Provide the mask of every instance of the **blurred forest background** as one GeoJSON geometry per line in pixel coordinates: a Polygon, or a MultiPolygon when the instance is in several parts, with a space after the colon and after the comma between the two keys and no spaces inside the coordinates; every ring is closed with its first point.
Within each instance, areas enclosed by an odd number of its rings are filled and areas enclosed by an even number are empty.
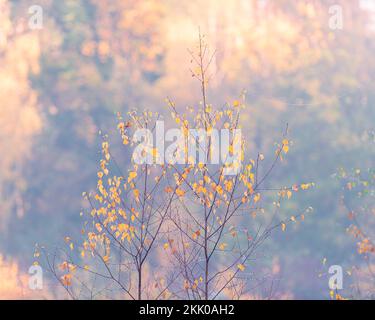
{"type": "MultiPolygon", "coordinates": [[[[347,188],[346,174],[337,178],[341,168],[349,172],[356,170],[358,176],[374,166],[375,80],[375,1],[345,0],[229,0],[183,1],[163,0],[0,0],[0,298],[34,296],[24,288],[27,283],[27,270],[33,262],[34,243],[49,244],[57,243],[66,235],[79,235],[81,219],[79,213],[83,205],[82,192],[94,189],[96,185],[96,170],[100,153],[98,130],[109,133],[116,130],[116,113],[136,108],[167,112],[165,97],[172,97],[178,108],[199,104],[199,91],[190,71],[190,58],[187,48],[195,48],[199,29],[207,36],[211,49],[217,51],[212,65],[214,77],[209,86],[208,96],[211,104],[219,106],[238,97],[245,89],[247,106],[243,132],[250,144],[250,151],[272,154],[275,142],[288,122],[293,146],[283,169],[275,172],[269,185],[286,185],[296,182],[310,181],[315,183],[315,189],[289,202],[289,209],[312,206],[315,213],[301,225],[296,224],[285,233],[276,234],[264,249],[262,260],[276,280],[275,287],[280,297],[306,299],[329,299],[327,272],[329,265],[340,265],[345,269],[344,288],[348,295],[354,282],[352,272],[354,266],[359,267],[365,263],[357,250],[356,242],[346,231],[351,222],[342,199],[354,199],[358,195],[347,188]],[[28,29],[29,7],[36,4],[43,8],[43,27],[39,30],[28,29]],[[343,28],[330,29],[330,5],[340,5],[343,10],[343,28]]],[[[57,292],[52,285],[46,295],[56,296],[57,292]]],[[[368,205],[375,207],[372,197],[368,205]]]]}

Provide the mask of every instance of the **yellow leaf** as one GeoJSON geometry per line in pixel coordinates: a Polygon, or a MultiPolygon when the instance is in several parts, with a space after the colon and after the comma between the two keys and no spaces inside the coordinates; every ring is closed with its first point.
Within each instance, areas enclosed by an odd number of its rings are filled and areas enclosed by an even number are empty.
{"type": "Polygon", "coordinates": [[[185,195],[185,191],[181,189],[177,188],[179,189],[176,189],[176,194],[181,197],[183,197],[185,195]]]}
{"type": "Polygon", "coordinates": [[[240,104],[241,103],[237,100],[234,100],[233,103],[233,107],[238,107],[240,104]]]}
{"type": "Polygon", "coordinates": [[[284,232],[286,228],[286,224],[284,223],[282,223],[281,226],[282,231],[284,232]]]}
{"type": "Polygon", "coordinates": [[[69,270],[70,272],[74,272],[77,268],[78,267],[72,264],[69,264],[69,270]]]}
{"type": "Polygon", "coordinates": [[[118,225],[118,230],[121,232],[127,231],[129,229],[129,225],[127,224],[122,223],[118,225]]]}
{"type": "Polygon", "coordinates": [[[233,186],[233,182],[230,180],[224,182],[225,188],[229,193],[231,191],[233,186]]]}
{"type": "Polygon", "coordinates": [[[186,279],[184,282],[184,289],[189,289],[190,285],[189,287],[189,283],[186,279]]]}
{"type": "Polygon", "coordinates": [[[289,146],[288,145],[284,145],[283,148],[283,150],[285,154],[288,153],[289,149],[289,146]]]}
{"type": "Polygon", "coordinates": [[[60,278],[63,285],[65,286],[69,286],[71,285],[71,281],[72,275],[70,274],[66,274],[64,275],[60,278]]]}
{"type": "Polygon", "coordinates": [[[139,200],[139,190],[138,189],[134,189],[133,192],[134,195],[137,201],[139,200]]]}
{"type": "Polygon", "coordinates": [[[200,231],[198,230],[192,234],[192,238],[195,239],[193,240],[198,239],[196,238],[200,236],[200,231]]]}
{"type": "Polygon", "coordinates": [[[217,185],[215,191],[216,189],[216,192],[220,195],[224,194],[223,193],[223,189],[221,185],[217,185]]]}
{"type": "Polygon", "coordinates": [[[65,261],[63,262],[59,265],[59,269],[61,270],[65,270],[68,269],[68,263],[69,262],[65,261]]]}
{"type": "Polygon", "coordinates": [[[96,226],[97,231],[100,233],[102,231],[102,227],[101,227],[100,223],[96,223],[95,228],[96,226]]]}
{"type": "Polygon", "coordinates": [[[227,245],[226,243],[222,243],[219,245],[219,249],[221,250],[225,250],[225,249],[227,245]]]}
{"type": "Polygon", "coordinates": [[[301,184],[301,188],[302,190],[306,190],[310,188],[311,184],[309,183],[305,184],[301,184]]]}
{"type": "Polygon", "coordinates": [[[173,191],[171,187],[167,187],[163,190],[167,193],[171,193],[173,191]]]}
{"type": "Polygon", "coordinates": [[[245,270],[245,266],[242,264],[238,264],[237,266],[240,271],[244,271],[245,270]]]}
{"type": "Polygon", "coordinates": [[[254,198],[254,203],[256,203],[260,200],[261,196],[260,193],[258,193],[254,196],[253,200],[254,198]]]}
{"type": "Polygon", "coordinates": [[[129,172],[128,181],[129,184],[133,179],[137,177],[137,172],[131,171],[133,172],[129,172]]]}
{"type": "Polygon", "coordinates": [[[160,154],[159,153],[157,148],[153,148],[152,151],[152,155],[154,158],[158,158],[156,157],[160,154]]]}
{"type": "Polygon", "coordinates": [[[125,145],[129,144],[129,138],[126,136],[124,136],[123,139],[123,144],[125,145]]]}

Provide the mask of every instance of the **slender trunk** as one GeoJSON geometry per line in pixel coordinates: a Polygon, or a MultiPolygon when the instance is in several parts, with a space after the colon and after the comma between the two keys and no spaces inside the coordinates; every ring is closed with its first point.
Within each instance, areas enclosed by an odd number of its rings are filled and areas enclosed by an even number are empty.
{"type": "Polygon", "coordinates": [[[209,268],[209,264],[207,259],[206,258],[205,273],[205,300],[208,300],[209,295],[208,292],[208,280],[209,268]]]}
{"type": "Polygon", "coordinates": [[[205,238],[204,242],[205,260],[205,291],[204,289],[205,300],[208,300],[209,295],[208,290],[208,285],[209,265],[208,248],[208,244],[207,237],[208,239],[207,228],[207,216],[206,214],[205,221],[205,233],[204,231],[205,238]]]}
{"type": "MultiPolygon", "coordinates": [[[[203,105],[203,112],[205,117],[204,122],[205,130],[207,131],[208,114],[206,110],[207,105],[205,72],[204,61],[205,50],[202,46],[203,42],[202,37],[199,31],[199,57],[200,61],[199,65],[201,73],[201,85],[203,105]]],[[[209,293],[209,285],[208,281],[209,269],[208,242],[208,233],[207,229],[208,223],[208,218],[206,205],[206,201],[204,204],[205,208],[204,243],[205,265],[205,282],[204,299],[208,301],[209,293]]],[[[209,154],[209,150],[207,150],[207,156],[206,160],[208,161],[209,154]]],[[[204,199],[206,200],[206,195],[204,199]]],[[[205,178],[204,181],[205,186],[205,178]]]]}
{"type": "Polygon", "coordinates": [[[138,271],[138,300],[142,300],[142,265],[140,265],[138,271]]]}

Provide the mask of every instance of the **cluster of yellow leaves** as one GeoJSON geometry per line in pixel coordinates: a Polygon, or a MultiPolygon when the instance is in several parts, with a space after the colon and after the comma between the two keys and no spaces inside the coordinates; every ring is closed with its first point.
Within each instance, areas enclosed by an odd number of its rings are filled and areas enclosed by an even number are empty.
{"type": "Polygon", "coordinates": [[[279,193],[280,196],[284,198],[287,197],[285,198],[290,199],[292,196],[292,191],[288,189],[283,189],[285,190],[281,190],[279,193]]]}
{"type": "Polygon", "coordinates": [[[358,253],[361,254],[371,253],[375,253],[375,247],[373,243],[371,242],[369,238],[365,238],[357,244],[358,246],[358,253]]]}
{"type": "Polygon", "coordinates": [[[64,261],[59,265],[59,269],[62,271],[74,272],[77,268],[77,266],[66,261],[64,261]]]}
{"type": "MultiPolygon", "coordinates": [[[[114,236],[117,241],[130,243],[136,236],[137,231],[146,227],[140,223],[138,218],[139,214],[137,207],[140,203],[140,192],[136,185],[136,179],[139,174],[137,165],[134,165],[132,170],[129,170],[127,176],[110,176],[111,159],[108,141],[102,142],[102,150],[103,158],[100,162],[100,166],[101,170],[97,173],[98,178],[97,185],[97,192],[94,194],[84,194],[92,207],[91,212],[93,230],[86,233],[85,229],[82,229],[82,233],[87,235],[80,252],[82,258],[99,255],[104,263],[108,263],[111,258],[111,240],[114,236]],[[91,254],[87,256],[87,251],[91,254]],[[96,203],[92,201],[95,199],[96,203]]],[[[118,130],[119,129],[123,139],[127,139],[127,130],[134,125],[130,121],[124,122],[119,118],[118,130]]],[[[139,123],[140,119],[136,118],[136,114],[131,114],[135,123],[139,123]]],[[[68,284],[72,281],[68,276],[64,281],[68,284]]],[[[69,237],[69,241],[72,251],[74,247],[69,237]]],[[[154,180],[158,183],[158,178],[154,180]]],[[[88,265],[85,269],[89,269],[88,265]]]]}
{"type": "Polygon", "coordinates": [[[285,154],[287,154],[289,150],[289,141],[286,139],[285,138],[282,142],[282,149],[285,154]]]}
{"type": "MultiPolygon", "coordinates": [[[[101,170],[98,172],[97,191],[94,198],[97,202],[93,205],[91,195],[87,196],[92,206],[91,215],[93,219],[93,232],[88,232],[81,253],[82,258],[86,257],[86,252],[100,257],[105,264],[111,260],[111,241],[118,241],[125,245],[137,240],[146,228],[142,221],[143,216],[141,205],[145,206],[148,198],[146,187],[143,195],[138,188],[144,174],[146,182],[150,170],[154,170],[153,166],[133,166],[124,177],[110,176],[111,163],[115,161],[110,157],[109,143],[105,140],[102,144],[103,159],[99,162],[101,170]],[[142,214],[140,218],[138,209],[142,214]]],[[[209,166],[201,162],[197,163],[190,161],[181,172],[170,165],[162,165],[163,174],[155,176],[155,182],[159,183],[165,173],[170,169],[171,179],[166,180],[168,185],[162,184],[166,195],[170,197],[177,196],[185,206],[187,201],[193,201],[199,206],[211,207],[213,220],[218,225],[222,226],[226,218],[220,215],[220,207],[230,208],[230,204],[241,200],[238,205],[257,204],[255,210],[263,210],[258,203],[263,199],[259,186],[258,171],[258,162],[264,159],[263,155],[259,153],[257,162],[251,159],[241,167],[241,171],[236,177],[226,176],[223,172],[227,165],[223,164],[219,170],[212,176],[209,166]]],[[[237,111],[243,104],[236,100],[225,110],[215,111],[211,105],[204,106],[201,111],[196,113],[191,124],[186,115],[179,115],[173,104],[169,102],[175,122],[181,125],[183,130],[193,127],[198,129],[204,128],[212,131],[216,124],[231,130],[238,128],[237,123],[239,115],[237,111]]],[[[189,241],[200,242],[204,230],[205,236],[212,226],[205,229],[197,225],[188,226],[187,235],[191,234],[189,241]]],[[[133,126],[151,126],[149,113],[145,112],[141,118],[134,113],[131,114],[133,126]]],[[[123,140],[129,141],[127,132],[131,125],[121,120],[118,125],[123,140]]],[[[243,231],[232,225],[224,232],[234,238],[239,236],[243,231]]],[[[293,191],[297,191],[299,187],[295,185],[291,188],[285,188],[280,191],[281,195],[290,199],[293,191]]],[[[168,252],[175,252],[176,248],[172,240],[162,243],[162,248],[168,252]]],[[[288,154],[290,142],[285,138],[282,142],[282,151],[288,154]]],[[[191,283],[185,281],[184,287],[195,289],[200,281],[195,280],[191,283]]],[[[69,266],[65,266],[65,270],[70,271],[64,281],[67,285],[71,285],[71,272],[69,266]]],[[[225,251],[228,245],[221,240],[218,244],[218,250],[225,251]]],[[[158,150],[152,146],[151,150],[154,160],[158,153],[158,150]]],[[[245,271],[245,266],[241,263],[236,265],[239,271],[245,271]]],[[[229,141],[229,153],[233,153],[233,141],[229,141]]],[[[302,184],[301,189],[307,189],[313,184],[302,184]]],[[[287,225],[283,222],[280,226],[284,232],[287,225]]],[[[209,157],[211,150],[207,150],[205,156],[209,157]]],[[[290,220],[296,223],[296,218],[292,216],[290,220]]],[[[243,151],[241,155],[243,161],[243,151]]]]}
{"type": "MultiPolygon", "coordinates": [[[[305,215],[304,213],[310,213],[313,212],[313,208],[312,207],[308,207],[304,212],[299,214],[295,216],[296,215],[291,215],[289,219],[290,222],[296,223],[298,218],[301,220],[299,221],[304,221],[305,219],[305,215]]],[[[284,232],[286,229],[286,228],[288,221],[285,220],[280,223],[281,230],[284,232]]]]}
{"type": "Polygon", "coordinates": [[[186,290],[190,289],[191,288],[192,290],[196,290],[198,287],[199,283],[202,283],[203,281],[203,277],[201,276],[200,275],[199,279],[194,279],[194,282],[193,280],[191,284],[190,281],[185,279],[183,284],[183,288],[186,290]]]}

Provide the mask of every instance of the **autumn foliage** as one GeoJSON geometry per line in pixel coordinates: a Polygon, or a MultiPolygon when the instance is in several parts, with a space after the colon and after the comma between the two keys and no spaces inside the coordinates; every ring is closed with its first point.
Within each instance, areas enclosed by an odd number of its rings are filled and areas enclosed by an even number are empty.
{"type": "MultiPolygon", "coordinates": [[[[200,83],[201,97],[198,108],[192,107],[181,113],[176,105],[168,98],[166,102],[172,119],[183,133],[181,150],[186,151],[181,155],[177,150],[174,163],[156,164],[161,151],[154,147],[145,147],[142,153],[153,158],[155,164],[140,164],[133,158],[128,170],[124,172],[123,163],[112,153],[107,135],[102,135],[102,157],[97,175],[97,191],[83,194],[90,207],[83,215],[86,220],[82,229],[83,243],[79,244],[69,237],[64,238],[68,248],[45,253],[49,268],[73,299],[102,293],[91,281],[98,278],[109,296],[133,299],[213,299],[221,298],[238,299],[250,292],[249,281],[253,278],[252,263],[258,249],[276,230],[285,231],[288,224],[303,221],[312,208],[304,208],[292,213],[287,220],[278,217],[281,205],[299,191],[309,189],[314,183],[305,183],[282,187],[265,187],[267,178],[288,153],[291,143],[287,136],[288,127],[276,145],[275,153],[268,167],[264,167],[265,157],[262,153],[249,158],[245,140],[235,135],[231,137],[226,157],[234,155],[234,144],[241,145],[239,159],[230,163],[225,161],[219,165],[208,164],[200,158],[196,161],[188,157],[187,147],[193,138],[189,133],[189,128],[202,129],[210,135],[214,129],[227,129],[231,132],[241,128],[240,113],[246,108],[245,95],[220,109],[212,106],[206,93],[210,79],[209,68],[213,56],[209,56],[204,37],[200,35],[197,53],[191,52],[192,63],[195,68],[191,75],[200,83]],[[276,197],[271,207],[266,208],[266,202],[270,200],[270,193],[276,197]],[[231,167],[237,170],[235,174],[227,175],[225,171],[231,167]],[[77,261],[75,257],[77,249],[81,259],[77,261]],[[56,257],[63,260],[56,266],[56,257]],[[186,163],[180,161],[186,156],[186,163]]],[[[117,126],[123,146],[129,150],[137,145],[132,136],[137,129],[155,128],[155,123],[160,117],[159,113],[131,111],[124,119],[119,113],[117,126]]],[[[215,150],[210,147],[212,140],[207,145],[198,139],[198,149],[203,152],[204,160],[210,158],[215,150]]]]}
{"type": "Polygon", "coordinates": [[[375,8],[372,0],[233,0],[229,1],[93,0],[37,0],[43,18],[37,29],[28,23],[35,18],[30,1],[0,1],[0,297],[40,298],[139,299],[337,299],[374,299],[374,253],[373,174],[375,99],[375,46],[375,8]],[[45,292],[28,290],[29,267],[38,262],[43,267],[45,292]],[[335,291],[328,288],[330,265],[340,265],[343,270],[344,289],[335,291]],[[213,141],[226,129],[228,133],[228,149],[213,141]],[[136,133],[150,131],[152,143],[148,145],[136,133]],[[156,139],[161,123],[165,131],[162,148],[156,139]],[[168,130],[179,130],[182,139],[172,140],[168,130]],[[189,153],[191,143],[197,148],[193,157],[189,153]],[[198,138],[190,137],[190,130],[198,131],[198,138]],[[135,154],[148,161],[141,164],[135,154]],[[212,162],[219,155],[219,163],[212,162]]]}

